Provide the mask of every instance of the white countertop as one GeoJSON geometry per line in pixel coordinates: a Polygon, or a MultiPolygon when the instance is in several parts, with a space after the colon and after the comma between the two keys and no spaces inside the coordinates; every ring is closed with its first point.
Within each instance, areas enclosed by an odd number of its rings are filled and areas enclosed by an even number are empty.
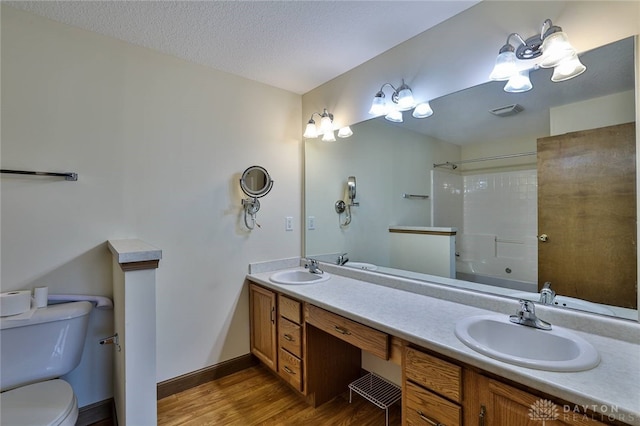
{"type": "MultiPolygon", "coordinates": [[[[270,282],[269,277],[274,271],[265,271],[265,267],[251,268],[248,279],[282,293],[310,303],[465,363],[573,403],[585,406],[592,411],[603,412],[631,425],[640,425],[640,342],[634,341],[637,334],[629,341],[572,330],[593,345],[600,352],[601,362],[595,369],[581,372],[551,372],[520,367],[496,360],[473,351],[456,338],[454,331],[456,321],[464,317],[494,313],[488,310],[400,289],[398,282],[411,282],[405,279],[383,278],[365,271],[356,271],[357,279],[339,275],[348,268],[328,267],[332,276],[328,281],[305,285],[281,285],[270,282]],[[369,277],[378,284],[365,281],[360,278],[369,277]],[[383,284],[383,280],[389,280],[390,286],[383,284]]],[[[514,300],[512,304],[515,312],[518,303],[514,300]]],[[[354,273],[347,270],[346,275],[353,277],[354,273]]],[[[475,293],[480,298],[492,297],[475,293]]],[[[539,314],[542,319],[548,319],[543,314],[539,314]]],[[[451,290],[458,293],[466,290],[451,290]]]]}

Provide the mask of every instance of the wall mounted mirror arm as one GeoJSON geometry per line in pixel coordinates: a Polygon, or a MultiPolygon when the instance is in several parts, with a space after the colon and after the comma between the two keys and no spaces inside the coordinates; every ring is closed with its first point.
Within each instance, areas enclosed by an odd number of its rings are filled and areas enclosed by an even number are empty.
{"type": "Polygon", "coordinates": [[[261,227],[256,221],[256,215],[260,208],[260,203],[258,199],[269,193],[272,188],[274,183],[266,169],[260,166],[251,166],[244,171],[239,181],[241,189],[249,198],[245,198],[241,202],[244,212],[244,221],[245,225],[249,230],[253,230],[256,226],[261,227]]]}
{"type": "Polygon", "coordinates": [[[341,227],[345,227],[349,225],[352,219],[351,211],[351,207],[359,206],[359,202],[355,202],[356,194],[356,180],[355,176],[349,176],[347,182],[347,196],[349,201],[348,204],[341,200],[336,201],[335,206],[335,210],[339,217],[339,222],[341,227]],[[344,222],[341,220],[340,215],[346,212],[346,214],[344,222]]]}

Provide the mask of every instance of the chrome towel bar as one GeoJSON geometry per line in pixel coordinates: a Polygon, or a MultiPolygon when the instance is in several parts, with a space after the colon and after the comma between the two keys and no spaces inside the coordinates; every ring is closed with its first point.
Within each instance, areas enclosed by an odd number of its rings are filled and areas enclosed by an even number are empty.
{"type": "Polygon", "coordinates": [[[1,169],[0,173],[7,174],[15,174],[28,175],[43,176],[64,177],[68,181],[77,181],[78,177],[77,173],[69,172],[62,173],[50,172],[28,171],[15,170],[1,169]]]}
{"type": "Polygon", "coordinates": [[[427,199],[430,197],[427,195],[423,195],[413,194],[403,193],[402,196],[402,198],[411,199],[427,199]]]}

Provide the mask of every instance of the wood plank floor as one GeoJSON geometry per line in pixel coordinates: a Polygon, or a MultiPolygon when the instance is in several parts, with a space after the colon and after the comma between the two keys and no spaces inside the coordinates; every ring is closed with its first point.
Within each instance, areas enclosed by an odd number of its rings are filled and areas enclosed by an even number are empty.
{"type": "MultiPolygon", "coordinates": [[[[316,409],[307,405],[304,399],[263,366],[256,366],[228,376],[162,399],[158,401],[158,425],[163,426],[192,425],[245,425],[332,425],[385,426],[385,412],[354,393],[351,405],[348,391],[316,409]]],[[[398,403],[389,409],[390,425],[401,425],[401,410],[398,403]]]]}

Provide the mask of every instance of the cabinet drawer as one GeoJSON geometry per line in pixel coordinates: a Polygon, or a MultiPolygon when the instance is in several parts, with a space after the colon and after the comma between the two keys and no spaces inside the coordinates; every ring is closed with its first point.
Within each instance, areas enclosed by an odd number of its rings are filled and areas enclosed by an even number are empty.
{"type": "Polygon", "coordinates": [[[301,358],[302,351],[301,332],[301,326],[294,323],[280,316],[278,325],[279,343],[279,347],[283,348],[297,357],[301,358]]]}
{"type": "Polygon", "coordinates": [[[278,296],[279,311],[281,316],[282,316],[297,324],[302,324],[301,303],[295,300],[289,298],[280,294],[278,296]]]}
{"type": "Polygon", "coordinates": [[[402,415],[406,415],[406,424],[411,425],[432,426],[436,425],[441,426],[462,426],[462,410],[460,406],[407,381],[406,386],[406,412],[402,415]]]}
{"type": "Polygon", "coordinates": [[[296,389],[302,392],[302,365],[300,359],[299,359],[283,349],[279,349],[279,375],[296,389]]]}
{"type": "Polygon", "coordinates": [[[445,397],[457,402],[461,402],[462,390],[462,367],[450,363],[412,348],[405,348],[404,366],[407,379],[417,383],[445,397]]]}
{"type": "Polygon", "coordinates": [[[385,360],[389,359],[389,335],[379,331],[324,310],[310,304],[306,304],[305,321],[310,324],[361,349],[371,353],[385,360]]]}

